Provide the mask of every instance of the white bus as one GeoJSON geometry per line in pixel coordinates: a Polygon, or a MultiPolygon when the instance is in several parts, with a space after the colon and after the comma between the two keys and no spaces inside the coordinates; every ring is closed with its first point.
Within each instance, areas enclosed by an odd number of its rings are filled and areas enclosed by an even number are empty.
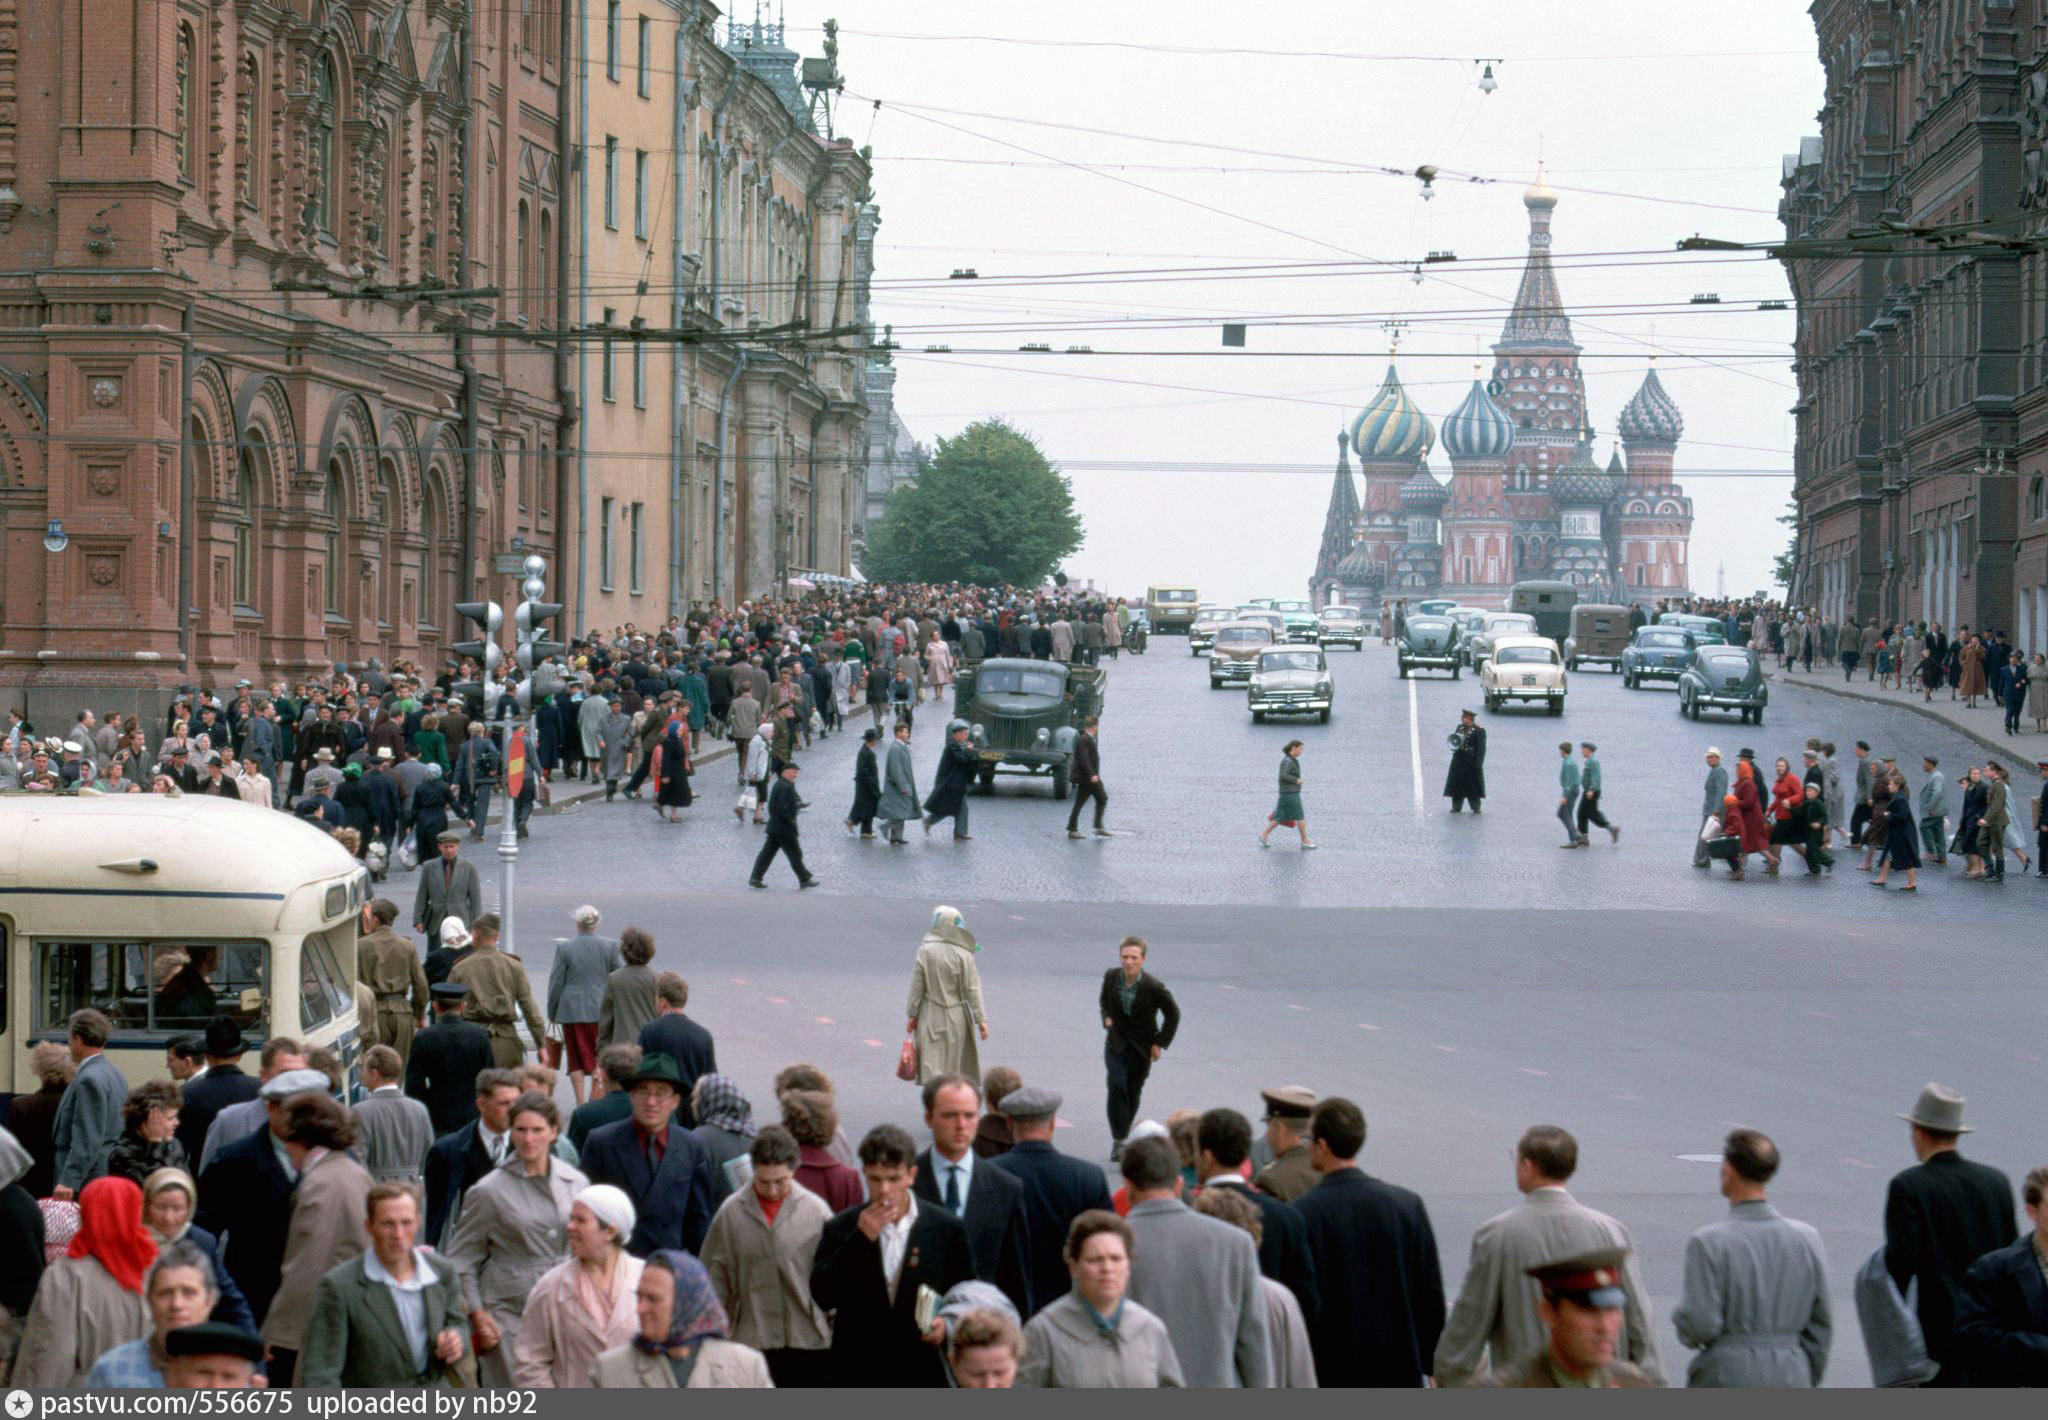
{"type": "Polygon", "coordinates": [[[166,1043],[177,1036],[200,1034],[217,1014],[236,1019],[251,1050],[274,1034],[336,1049],[353,1079],[360,1049],[353,986],[358,911],[371,894],[369,874],[338,842],[315,828],[275,810],[208,795],[0,794],[0,1094],[34,1090],[28,1055],[38,1041],[65,1041],[67,1017],[80,1007],[97,1007],[114,1023],[107,1054],[134,1083],[164,1076],[166,1043]]]}

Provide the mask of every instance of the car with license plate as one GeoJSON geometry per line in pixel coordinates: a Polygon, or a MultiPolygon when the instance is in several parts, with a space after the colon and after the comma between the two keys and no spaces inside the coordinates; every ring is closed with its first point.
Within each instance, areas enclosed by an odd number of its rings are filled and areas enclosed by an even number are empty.
{"type": "Polygon", "coordinates": [[[1476,670],[1482,669],[1497,639],[1512,636],[1533,636],[1538,634],[1536,619],[1530,614],[1503,611],[1484,613],[1478,630],[1471,634],[1467,650],[1467,663],[1476,670]]]}
{"type": "Polygon", "coordinates": [[[1315,643],[1319,628],[1317,617],[1310,603],[1305,600],[1282,599],[1274,602],[1271,608],[1282,616],[1287,641],[1315,643]]]}
{"type": "Polygon", "coordinates": [[[1679,711],[1697,721],[1703,711],[1736,712],[1744,723],[1762,724],[1768,697],[1768,686],[1760,660],[1754,648],[1711,644],[1699,648],[1690,664],[1682,669],[1677,684],[1679,711]]]}
{"type": "Polygon", "coordinates": [[[1218,626],[1209,656],[1209,679],[1212,690],[1228,684],[1248,684],[1261,651],[1279,642],[1279,636],[1275,626],[1264,620],[1237,619],[1218,626]]]}
{"type": "Polygon", "coordinates": [[[1460,635],[1457,623],[1447,617],[1438,615],[1418,615],[1407,618],[1404,631],[1397,645],[1397,659],[1400,677],[1406,679],[1414,670],[1448,670],[1453,680],[1460,677],[1460,635]]]}
{"type": "Polygon", "coordinates": [[[1314,715],[1327,724],[1334,701],[1334,687],[1324,652],[1320,646],[1278,645],[1260,651],[1248,685],[1248,704],[1254,723],[1264,723],[1268,715],[1314,715]]]}
{"type": "Polygon", "coordinates": [[[1236,618],[1235,608],[1227,605],[1206,604],[1197,610],[1188,630],[1190,655],[1205,653],[1213,643],[1214,630],[1218,625],[1236,618]]]}
{"type": "Polygon", "coordinates": [[[1360,608],[1339,605],[1326,607],[1319,614],[1318,643],[1326,648],[1338,645],[1348,645],[1355,651],[1361,651],[1365,634],[1364,614],[1360,608]]]}
{"type": "Polygon", "coordinates": [[[1084,717],[1101,712],[1105,699],[1107,672],[1102,668],[1020,658],[993,658],[955,668],[955,718],[966,722],[979,757],[978,780],[984,789],[992,788],[997,772],[1050,777],[1055,799],[1067,798],[1071,755],[1084,717]]]}
{"type": "Polygon", "coordinates": [[[1486,708],[1492,712],[1511,702],[1534,703],[1546,707],[1551,715],[1563,714],[1567,688],[1566,671],[1556,642],[1534,634],[1523,636],[1499,636],[1494,643],[1491,654],[1479,674],[1486,708]]]}
{"type": "Polygon", "coordinates": [[[1618,669],[1621,656],[1631,637],[1630,619],[1631,607],[1615,604],[1579,603],[1572,608],[1571,630],[1562,647],[1567,671],[1575,671],[1588,664],[1601,664],[1618,669]]]}
{"type": "Polygon", "coordinates": [[[1647,680],[1664,680],[1675,683],[1686,666],[1690,664],[1698,648],[1698,642],[1691,631],[1677,625],[1654,625],[1637,628],[1621,655],[1620,671],[1624,688],[1640,689],[1647,680]]]}

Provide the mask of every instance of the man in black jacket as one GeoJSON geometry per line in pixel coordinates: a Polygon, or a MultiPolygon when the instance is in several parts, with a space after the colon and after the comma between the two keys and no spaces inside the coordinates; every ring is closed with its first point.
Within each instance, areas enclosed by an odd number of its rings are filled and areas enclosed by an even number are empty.
{"type": "Polygon", "coordinates": [[[495,1066],[495,1058],[490,1036],[482,1027],[461,1019],[469,990],[463,983],[439,982],[430,988],[437,1019],[414,1037],[406,1065],[405,1094],[426,1104],[437,1137],[450,1134],[476,1119],[475,1088],[480,1073],[495,1066]]]}
{"type": "Polygon", "coordinates": [[[1051,1142],[1062,1097],[1050,1089],[1022,1085],[1002,1097],[1000,1106],[1015,1142],[1008,1151],[985,1161],[1023,1184],[1029,1285],[1034,1311],[1062,1296],[1072,1285],[1063,1250],[1069,1229],[1078,1214],[1093,1209],[1113,1209],[1112,1197],[1102,1170],[1092,1163],[1061,1154],[1051,1142]]]}
{"type": "Polygon", "coordinates": [[[265,1125],[224,1145],[200,1175],[196,1226],[221,1240],[221,1263],[244,1295],[260,1327],[281,1284],[281,1267],[292,1215],[295,1180],[280,1163],[281,1146],[274,1131],[284,1115],[273,1105],[265,1125]]]}
{"type": "Polygon", "coordinates": [[[2034,1229],[2011,1246],[1986,1254],[1969,1267],[1957,1292],[1955,1350],[1974,1387],[2048,1387],[2048,1165],[2031,1170],[2022,1184],[2022,1203],[2034,1229]]]}
{"type": "Polygon", "coordinates": [[[196,1165],[201,1158],[208,1129],[219,1111],[227,1105],[255,1099],[260,1082],[240,1069],[238,1062],[245,1050],[240,1028],[233,1018],[216,1015],[205,1026],[204,1045],[206,1068],[183,1085],[177,1139],[185,1145],[187,1159],[196,1165]]]}
{"type": "Polygon", "coordinates": [[[871,1129],[858,1148],[869,1201],[840,1212],[824,1225],[814,1256],[809,1285],[814,1302],[835,1314],[830,1354],[834,1382],[841,1387],[946,1387],[949,1379],[940,1344],[945,1335],[942,1321],[921,1329],[916,1320],[917,1299],[923,1287],[943,1296],[952,1286],[975,1278],[973,1255],[965,1227],[941,1205],[920,1204],[912,1188],[917,1174],[915,1143],[901,1127],[884,1124],[871,1129]]]}
{"type": "Polygon", "coordinates": [[[1913,1280],[1918,1280],[1917,1310],[1929,1359],[1941,1366],[1930,1386],[1963,1386],[1969,1383],[1966,1367],[1958,1362],[1956,1349],[1957,1287],[1976,1260],[2014,1242],[2016,1233],[2010,1181],[1998,1169],[1963,1159],[1957,1150],[1958,1137],[1972,1128],[1962,1123],[1964,1097],[1942,1084],[1925,1086],[1913,1111],[1898,1117],[1907,1121],[1918,1164],[1897,1174],[1890,1183],[1885,1208],[1885,1266],[1902,1293],[1913,1280]]]}
{"type": "Polygon", "coordinates": [[[1103,826],[1108,797],[1100,776],[1099,744],[1096,737],[1098,717],[1091,715],[1084,718],[1071,755],[1069,775],[1072,791],[1072,802],[1067,830],[1069,839],[1080,839],[1079,820],[1084,804],[1093,799],[1093,831],[1096,836],[1113,836],[1103,826]]]}
{"type": "Polygon", "coordinates": [[[1319,1312],[1319,1299],[1313,1258],[1308,1247],[1306,1226],[1299,1212],[1278,1198],[1252,1190],[1241,1169],[1251,1151],[1252,1131],[1249,1119],[1233,1109],[1219,1108],[1204,1112],[1198,1124],[1197,1170],[1203,1189],[1228,1189],[1238,1193],[1257,1208],[1263,1224],[1258,1249],[1261,1274],[1283,1284],[1297,1297],[1305,1322],[1313,1328],[1319,1312]]]}
{"type": "Polygon", "coordinates": [[[1119,947],[1120,967],[1106,972],[1099,995],[1099,1009],[1106,1032],[1107,1109],[1112,1139],[1111,1161],[1120,1160],[1128,1131],[1137,1114],[1150,1068],[1172,1044],[1181,1016],[1170,990],[1144,969],[1149,947],[1141,937],[1126,937],[1119,947]]]}
{"type": "Polygon", "coordinates": [[[939,1075],[926,1082],[922,1090],[926,1123],[932,1134],[932,1147],[918,1154],[913,1188],[920,1203],[942,1208],[962,1220],[972,1249],[976,1277],[1003,1290],[1024,1317],[1033,1311],[1027,1264],[1028,1253],[1023,1184],[1013,1176],[976,1157],[973,1145],[981,1117],[982,1098],[979,1083],[964,1075],[939,1075]]]}
{"type": "Polygon", "coordinates": [[[420,1237],[425,1245],[445,1250],[453,1235],[444,1236],[467,1191],[511,1155],[510,1125],[512,1108],[523,1092],[516,1071],[493,1067],[478,1071],[474,1081],[474,1117],[457,1129],[436,1138],[427,1153],[424,1168],[425,1222],[420,1237]]]}
{"type": "Polygon", "coordinates": [[[786,856],[799,881],[800,889],[816,886],[820,880],[808,872],[804,864],[798,831],[797,816],[803,804],[795,789],[800,766],[792,762],[784,762],[769,792],[765,840],[750,873],[749,886],[763,890],[767,886],[763,878],[779,851],[786,856]]]}
{"type": "Polygon", "coordinates": [[[881,784],[879,766],[874,748],[881,735],[880,727],[871,727],[863,732],[862,745],[856,756],[854,779],[855,789],[853,803],[845,822],[849,834],[858,826],[860,837],[872,839],[874,835],[874,820],[881,801],[881,784]]]}
{"type": "Polygon", "coordinates": [[[685,1014],[690,991],[687,981],[675,972],[660,972],[656,978],[657,1016],[642,1027],[637,1041],[644,1056],[665,1055],[675,1062],[681,1082],[681,1101],[674,1122],[683,1129],[693,1129],[697,1123],[689,1099],[699,1077],[718,1072],[714,1040],[709,1030],[685,1014]]]}

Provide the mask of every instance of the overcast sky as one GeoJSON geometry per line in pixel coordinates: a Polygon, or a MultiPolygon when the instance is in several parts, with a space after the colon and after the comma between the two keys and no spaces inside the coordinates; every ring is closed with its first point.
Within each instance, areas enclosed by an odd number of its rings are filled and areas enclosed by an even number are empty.
{"type": "MultiPolygon", "coordinates": [[[[1792,315],[1756,307],[1790,295],[1778,266],[1756,255],[1704,259],[1672,248],[1694,232],[1746,242],[1777,237],[1780,156],[1816,130],[1822,78],[1804,6],[1772,0],[1689,7],[1616,0],[1447,6],[1310,0],[1284,6],[1048,0],[1029,6],[907,0],[819,0],[841,24],[839,132],[874,148],[881,217],[874,312],[901,344],[898,408],[925,442],[989,414],[1010,418],[1071,474],[1088,539],[1067,570],[1132,595],[1157,582],[1192,583],[1219,599],[1306,594],[1330,487],[1337,435],[1384,376],[1387,320],[1402,320],[1402,378],[1433,423],[1456,405],[1511,303],[1527,238],[1522,195],[1542,154],[1559,197],[1553,250],[1582,357],[1603,463],[1617,415],[1652,355],[1687,421],[1676,470],[1695,502],[1694,590],[1713,594],[1721,565],[1731,594],[1762,588],[1785,533],[1772,519],[1790,496],[1792,315]],[[1219,324],[1249,321],[1249,354],[1220,352],[1219,324]],[[1372,169],[1441,168],[1429,201],[1416,180],[1372,169]],[[1474,59],[1496,59],[1497,92],[1481,95],[1474,59]],[[1093,346],[1093,355],[1018,353],[1036,343],[1093,346]],[[1413,281],[1413,264],[1434,250],[1457,254],[1413,281]]],[[[816,54],[824,13],[790,11],[791,45],[816,54]]]]}

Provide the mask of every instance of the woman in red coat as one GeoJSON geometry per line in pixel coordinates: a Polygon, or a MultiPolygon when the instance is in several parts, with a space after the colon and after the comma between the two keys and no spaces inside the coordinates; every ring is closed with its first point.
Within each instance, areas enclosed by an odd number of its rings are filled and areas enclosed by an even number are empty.
{"type": "Polygon", "coordinates": [[[1761,854],[1769,862],[1769,840],[1753,761],[1738,760],[1735,788],[1738,810],[1736,831],[1741,841],[1741,849],[1745,862],[1749,853],[1761,854]]]}
{"type": "Polygon", "coordinates": [[[1791,845],[1802,857],[1806,826],[1802,815],[1803,783],[1790,769],[1789,761],[1781,757],[1776,761],[1775,770],[1777,776],[1772,788],[1769,835],[1768,872],[1775,874],[1780,866],[1783,846],[1791,845]]]}

